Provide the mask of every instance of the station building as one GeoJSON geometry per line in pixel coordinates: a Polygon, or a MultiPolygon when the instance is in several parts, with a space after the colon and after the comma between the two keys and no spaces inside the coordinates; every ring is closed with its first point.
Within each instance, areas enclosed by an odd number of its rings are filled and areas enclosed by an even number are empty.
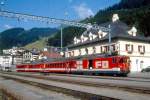
{"type": "Polygon", "coordinates": [[[65,53],[65,57],[78,57],[88,55],[104,54],[109,52],[110,50],[112,54],[117,55],[125,55],[130,57],[131,66],[130,70],[132,71],[130,72],[140,72],[142,69],[147,67],[150,66],[150,38],[144,37],[144,35],[139,34],[137,30],[134,26],[132,27],[128,27],[128,25],[119,20],[119,18],[118,14],[114,14],[112,18],[112,21],[102,24],[99,26],[106,27],[110,26],[110,30],[109,32],[105,32],[101,30],[98,30],[88,29],[79,37],[74,37],[73,44],[72,44],[68,46],[68,50],[65,53]],[[109,41],[109,33],[110,31],[111,36],[111,43],[107,42],[109,41]]]}

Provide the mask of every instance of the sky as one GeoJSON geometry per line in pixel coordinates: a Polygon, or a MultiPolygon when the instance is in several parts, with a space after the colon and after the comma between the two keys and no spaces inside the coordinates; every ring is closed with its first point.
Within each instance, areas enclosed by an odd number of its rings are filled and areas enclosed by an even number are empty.
{"type": "MultiPolygon", "coordinates": [[[[121,0],[0,0],[1,3],[5,2],[3,6],[0,6],[2,10],[4,10],[21,13],[30,14],[34,15],[43,16],[60,19],[73,20],[81,20],[85,18],[90,16],[94,16],[100,9],[104,9],[115,4],[119,2],[121,0]]],[[[30,29],[34,27],[57,27],[60,25],[56,24],[48,24],[39,22],[31,21],[25,20],[27,21],[19,21],[15,19],[11,19],[2,17],[0,17],[0,32],[10,28],[18,27],[22,27],[26,29],[30,29]]]]}

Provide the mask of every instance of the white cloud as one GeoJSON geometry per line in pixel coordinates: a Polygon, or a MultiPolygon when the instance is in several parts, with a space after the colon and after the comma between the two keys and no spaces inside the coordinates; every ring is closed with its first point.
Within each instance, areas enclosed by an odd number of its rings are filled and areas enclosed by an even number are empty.
{"type": "Polygon", "coordinates": [[[91,9],[90,7],[89,9],[85,3],[83,3],[77,6],[75,6],[73,7],[75,11],[81,19],[82,19],[86,18],[90,16],[94,16],[94,14],[92,10],[91,9]]]}
{"type": "Polygon", "coordinates": [[[4,28],[9,29],[14,27],[8,24],[6,24],[5,23],[4,28]]]}
{"type": "Polygon", "coordinates": [[[72,4],[73,0],[68,0],[70,4],[71,2],[72,4]]]}

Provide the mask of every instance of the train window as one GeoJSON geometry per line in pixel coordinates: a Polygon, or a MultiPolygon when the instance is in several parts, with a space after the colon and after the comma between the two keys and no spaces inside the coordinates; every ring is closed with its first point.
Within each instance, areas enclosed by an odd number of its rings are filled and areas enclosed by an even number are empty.
{"type": "Polygon", "coordinates": [[[117,59],[116,58],[112,58],[112,63],[117,63],[117,59]]]}
{"type": "Polygon", "coordinates": [[[127,63],[127,59],[125,57],[124,59],[124,63],[127,63]]]}
{"type": "Polygon", "coordinates": [[[120,57],[119,63],[123,63],[124,62],[122,57],[121,59],[120,57]]]}
{"type": "Polygon", "coordinates": [[[127,59],[127,63],[130,63],[132,61],[129,59],[127,59]]]}

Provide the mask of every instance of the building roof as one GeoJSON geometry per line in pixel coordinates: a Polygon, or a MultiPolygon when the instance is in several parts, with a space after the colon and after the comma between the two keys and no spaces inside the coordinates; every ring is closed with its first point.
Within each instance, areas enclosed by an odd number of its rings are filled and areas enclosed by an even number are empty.
{"type": "MultiPolygon", "coordinates": [[[[128,25],[119,20],[118,20],[114,22],[109,22],[99,25],[103,27],[108,27],[110,24],[110,29],[111,37],[112,41],[114,39],[125,39],[129,40],[138,41],[148,42],[148,43],[150,42],[150,38],[147,38],[143,36],[145,35],[137,34],[135,35],[137,36],[133,36],[129,34],[128,33],[128,32],[131,28],[127,26],[128,25]]],[[[98,38],[97,36],[97,38],[93,40],[89,40],[82,43],[74,44],[72,44],[66,47],[71,48],[77,47],[87,44],[89,44],[101,41],[106,41],[107,39],[107,42],[109,38],[109,34],[107,34],[107,35],[101,38],[98,38]]],[[[92,34],[97,34],[98,36],[98,30],[94,30],[93,29],[89,30],[83,33],[84,34],[89,34],[89,32],[94,33],[92,34]]]]}
{"type": "MultiPolygon", "coordinates": [[[[145,35],[137,34],[136,36],[132,36],[128,34],[128,32],[131,28],[127,26],[128,25],[124,23],[118,20],[119,21],[113,22],[109,22],[102,24],[101,25],[101,26],[106,27],[108,27],[110,24],[110,28],[111,32],[110,30],[112,38],[115,37],[123,37],[131,39],[143,40],[147,39],[145,40],[149,41],[149,39],[145,37],[143,36],[145,35]]],[[[107,33],[106,38],[108,38],[108,34],[107,33]]]]}
{"type": "Polygon", "coordinates": [[[58,53],[52,53],[51,51],[51,53],[47,51],[45,51],[41,52],[42,55],[47,57],[50,58],[60,58],[62,56],[58,53]]]}

